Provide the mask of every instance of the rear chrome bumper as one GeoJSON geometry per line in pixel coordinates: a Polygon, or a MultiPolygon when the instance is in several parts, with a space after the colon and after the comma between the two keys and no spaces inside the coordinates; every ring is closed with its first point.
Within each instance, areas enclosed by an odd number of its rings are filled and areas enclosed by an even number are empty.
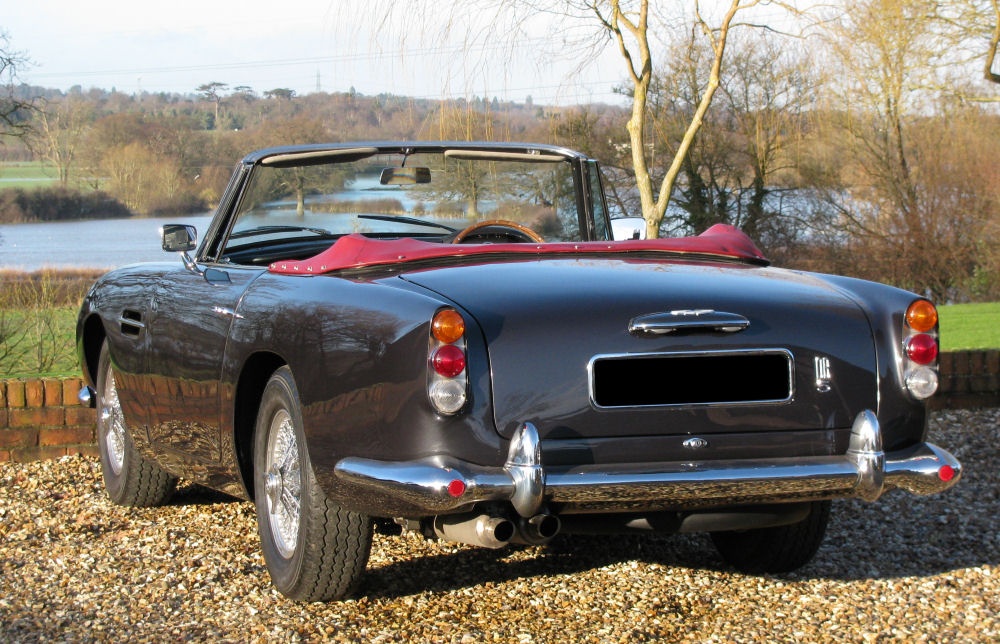
{"type": "Polygon", "coordinates": [[[349,457],[337,462],[336,475],[343,481],[364,487],[424,510],[429,514],[450,513],[483,501],[509,501],[522,517],[536,516],[547,503],[616,510],[635,509],[645,506],[721,506],[757,503],[857,497],[873,502],[887,489],[899,488],[922,496],[950,489],[961,478],[961,464],[951,453],[927,442],[897,452],[883,453],[880,427],[874,412],[864,410],[854,422],[847,452],[843,455],[820,457],[577,466],[545,469],[542,464],[541,444],[536,428],[528,422],[520,426],[513,437],[503,468],[490,468],[462,462],[444,465],[423,461],[391,462],[349,457]]]}

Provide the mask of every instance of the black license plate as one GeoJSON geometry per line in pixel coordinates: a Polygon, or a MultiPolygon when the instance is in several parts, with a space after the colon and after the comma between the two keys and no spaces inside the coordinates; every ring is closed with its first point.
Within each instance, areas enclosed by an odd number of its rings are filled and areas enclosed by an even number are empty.
{"type": "Polygon", "coordinates": [[[752,404],[788,402],[792,397],[792,356],[784,350],[760,352],[683,354],[658,354],[596,357],[591,364],[591,392],[594,403],[599,407],[617,407],[752,404]]]}

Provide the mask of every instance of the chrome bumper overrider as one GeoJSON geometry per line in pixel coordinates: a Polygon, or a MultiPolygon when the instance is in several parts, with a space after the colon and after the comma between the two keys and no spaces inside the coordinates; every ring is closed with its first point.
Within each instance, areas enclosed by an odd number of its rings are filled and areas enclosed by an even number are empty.
{"type": "Polygon", "coordinates": [[[883,453],[880,427],[874,412],[863,411],[854,422],[847,452],[838,456],[717,461],[592,465],[543,469],[538,431],[531,423],[525,423],[515,432],[504,467],[486,467],[460,462],[442,465],[425,461],[391,462],[349,457],[338,462],[335,473],[343,481],[369,488],[433,514],[447,513],[485,501],[509,501],[522,517],[536,516],[546,503],[635,507],[644,503],[724,505],[756,502],[858,497],[873,502],[887,489],[898,488],[917,494],[938,493],[951,487],[961,478],[961,465],[951,453],[927,442],[897,452],[883,453]]]}

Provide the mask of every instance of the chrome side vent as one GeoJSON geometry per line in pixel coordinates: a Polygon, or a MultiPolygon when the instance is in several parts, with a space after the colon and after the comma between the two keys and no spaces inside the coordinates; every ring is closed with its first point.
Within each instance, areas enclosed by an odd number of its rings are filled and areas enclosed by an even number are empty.
{"type": "Polygon", "coordinates": [[[131,310],[124,310],[119,319],[121,333],[126,336],[135,337],[139,336],[145,329],[145,325],[142,319],[142,312],[131,310]]]}
{"type": "Polygon", "coordinates": [[[814,359],[815,374],[816,374],[815,382],[816,390],[821,393],[827,393],[831,391],[832,387],[832,375],[831,362],[829,358],[825,356],[816,356],[814,359]]]}

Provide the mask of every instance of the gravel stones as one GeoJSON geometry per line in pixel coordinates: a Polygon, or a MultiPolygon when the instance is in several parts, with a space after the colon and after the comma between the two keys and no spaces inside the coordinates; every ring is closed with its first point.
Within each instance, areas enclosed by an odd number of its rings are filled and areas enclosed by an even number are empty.
{"type": "Polygon", "coordinates": [[[828,641],[998,641],[1000,627],[1000,409],[939,411],[932,418],[931,439],[953,451],[966,466],[962,482],[944,494],[921,498],[893,491],[873,505],[858,501],[835,502],[827,538],[813,562],[791,575],[757,577],[742,575],[724,567],[705,535],[626,537],[561,536],[546,548],[512,547],[496,551],[426,540],[415,534],[376,537],[366,577],[353,600],[307,605],[282,598],[271,586],[259,548],[253,506],[196,486],[182,485],[170,506],[132,510],[111,505],[104,492],[97,460],[86,457],[0,465],[0,641],[290,641],[439,642],[828,641]]]}

